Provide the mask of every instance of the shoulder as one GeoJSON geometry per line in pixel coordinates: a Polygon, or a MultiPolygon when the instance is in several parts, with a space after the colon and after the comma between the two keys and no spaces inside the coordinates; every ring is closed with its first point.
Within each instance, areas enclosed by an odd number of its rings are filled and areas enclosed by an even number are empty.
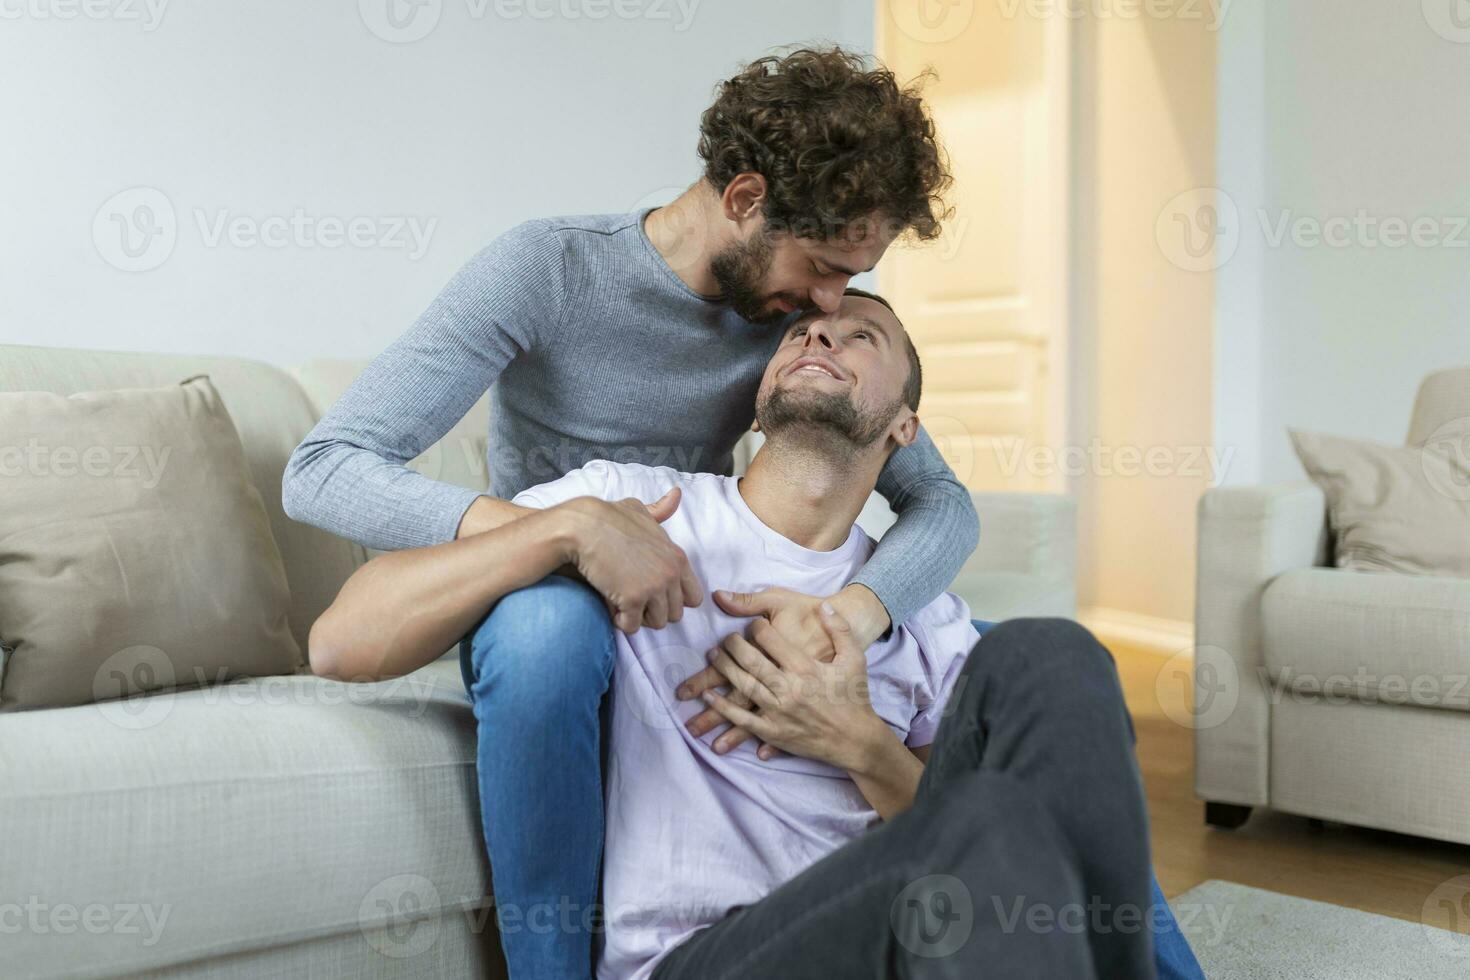
{"type": "Polygon", "coordinates": [[[558,279],[563,275],[565,266],[565,248],[552,222],[546,218],[523,222],[501,233],[473,255],[462,270],[461,275],[484,280],[488,286],[502,287],[513,285],[521,290],[534,289],[544,284],[547,279],[558,279]]]}
{"type": "Polygon", "coordinates": [[[548,217],[525,221],[506,232],[496,240],[496,244],[506,244],[556,253],[568,262],[580,259],[591,261],[602,250],[620,245],[628,233],[638,231],[637,214],[548,217]]]}
{"type": "Polygon", "coordinates": [[[502,270],[507,263],[548,264],[562,264],[596,247],[598,243],[629,229],[636,229],[636,215],[595,215],[541,218],[526,220],[501,233],[479,251],[471,261],[471,265],[491,265],[502,270]]]}
{"type": "Polygon", "coordinates": [[[611,488],[616,488],[620,497],[638,497],[647,503],[677,486],[686,494],[703,494],[717,492],[722,488],[724,481],[730,478],[708,473],[688,473],[665,466],[652,466],[636,463],[600,459],[588,462],[584,468],[597,474],[611,488]]]}

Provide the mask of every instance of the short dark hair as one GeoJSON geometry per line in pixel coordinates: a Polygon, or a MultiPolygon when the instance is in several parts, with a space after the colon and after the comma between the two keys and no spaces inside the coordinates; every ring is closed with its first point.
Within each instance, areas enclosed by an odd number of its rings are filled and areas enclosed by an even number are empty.
{"type": "Polygon", "coordinates": [[[768,184],[763,211],[768,226],[806,239],[832,237],[858,228],[875,216],[892,226],[895,238],[906,232],[924,242],[936,238],[952,212],[942,197],[953,180],[917,82],[903,87],[887,67],[835,46],[821,49],[801,48],[780,56],[761,57],[718,86],[715,102],[702,114],[698,152],[705,164],[705,177],[719,193],[740,173],[759,173],[768,184]]]}
{"type": "Polygon", "coordinates": [[[922,392],[922,366],[914,344],[890,302],[880,295],[850,286],[845,289],[844,294],[868,299],[878,303],[888,309],[899,323],[907,349],[910,370],[903,391],[903,402],[913,411],[917,412],[922,392]]]}

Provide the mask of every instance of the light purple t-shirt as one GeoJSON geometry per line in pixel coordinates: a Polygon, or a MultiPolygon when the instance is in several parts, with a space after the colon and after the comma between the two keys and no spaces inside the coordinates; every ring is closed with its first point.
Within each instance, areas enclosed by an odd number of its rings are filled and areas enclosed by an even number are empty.
{"type": "MultiPolygon", "coordinates": [[[[696,740],[682,725],[705,705],[675,699],[676,684],[706,666],[705,652],[750,621],[725,614],[713,603],[712,590],[755,591],[774,585],[813,595],[831,595],[852,579],[876,546],[857,525],[838,549],[824,552],[804,548],[763,524],[740,496],[737,478],[596,460],[551,483],[530,488],[513,498],[520,505],[542,508],[579,496],[652,502],[677,483],[683,491],[678,511],[662,526],[684,551],[707,594],[705,602],[662,630],[641,629],[630,637],[618,632],[607,781],[603,883],[607,927],[598,980],[645,980],[661,957],[692,933],[721,919],[733,906],[752,904],[876,822],[878,816],[846,773],[823,763],[786,755],[763,763],[749,742],[723,757],[711,751],[712,735],[696,740]]],[[[870,695],[875,710],[910,748],[930,744],[965,656],[978,639],[965,601],[946,592],[868,650],[870,695]]]]}

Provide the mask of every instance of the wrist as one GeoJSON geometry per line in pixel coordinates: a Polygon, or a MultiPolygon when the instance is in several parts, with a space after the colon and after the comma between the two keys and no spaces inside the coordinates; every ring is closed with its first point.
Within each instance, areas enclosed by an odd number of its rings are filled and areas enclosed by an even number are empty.
{"type": "Polygon", "coordinates": [[[587,517],[566,502],[539,512],[538,517],[545,523],[545,537],[552,547],[560,565],[575,564],[580,556],[587,517]]]}
{"type": "Polygon", "coordinates": [[[841,761],[839,765],[852,777],[872,777],[892,769],[891,760],[894,749],[903,747],[892,731],[875,712],[869,710],[865,716],[863,724],[849,743],[851,751],[850,758],[841,761]]]}
{"type": "Polygon", "coordinates": [[[847,621],[861,648],[866,649],[888,630],[891,624],[887,609],[873,591],[861,583],[850,583],[829,599],[847,621]]]}

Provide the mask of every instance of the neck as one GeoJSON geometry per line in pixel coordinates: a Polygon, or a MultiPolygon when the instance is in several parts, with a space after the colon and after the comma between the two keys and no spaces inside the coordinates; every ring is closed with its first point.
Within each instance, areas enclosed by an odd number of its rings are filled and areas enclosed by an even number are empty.
{"type": "Polygon", "coordinates": [[[800,444],[786,438],[768,439],[758,451],[737,488],[753,513],[766,525],[801,546],[818,551],[833,551],[846,541],[881,472],[885,459],[881,443],[865,450],[800,444]]]}
{"type": "Polygon", "coordinates": [[[729,243],[729,233],[721,208],[720,198],[706,180],[700,179],[672,202],[649,213],[644,220],[644,230],[654,247],[680,280],[700,296],[716,298],[721,290],[711,271],[712,257],[729,243]]]}

